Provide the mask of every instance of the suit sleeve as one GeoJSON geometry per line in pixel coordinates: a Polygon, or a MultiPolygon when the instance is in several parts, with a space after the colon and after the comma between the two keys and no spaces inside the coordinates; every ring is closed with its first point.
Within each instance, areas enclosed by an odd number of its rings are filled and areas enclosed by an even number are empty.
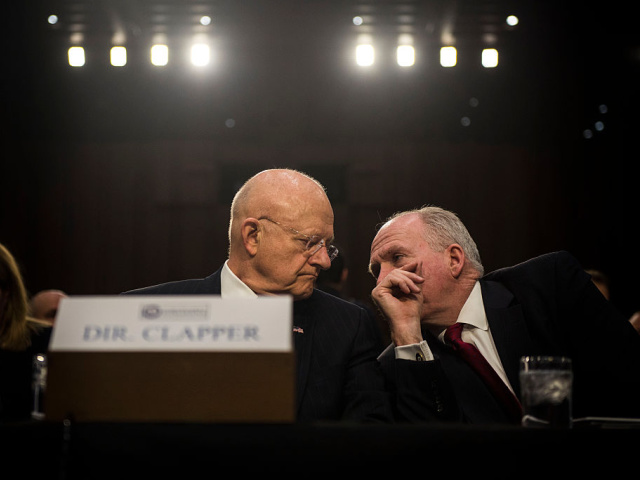
{"type": "Polygon", "coordinates": [[[445,375],[439,360],[423,361],[396,359],[393,348],[388,348],[379,359],[387,384],[387,388],[391,392],[395,418],[399,422],[417,423],[450,422],[462,421],[462,416],[457,404],[451,385],[445,375]]]}

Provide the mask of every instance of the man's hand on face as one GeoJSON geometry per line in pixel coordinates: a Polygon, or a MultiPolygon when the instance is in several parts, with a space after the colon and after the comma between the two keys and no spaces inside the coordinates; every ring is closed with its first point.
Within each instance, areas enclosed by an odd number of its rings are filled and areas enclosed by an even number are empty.
{"type": "Polygon", "coordinates": [[[384,278],[378,280],[377,286],[372,290],[372,297],[374,301],[389,321],[392,341],[397,346],[422,342],[422,336],[420,323],[423,301],[421,285],[424,280],[420,273],[423,266],[419,263],[415,262],[390,271],[384,278]]]}

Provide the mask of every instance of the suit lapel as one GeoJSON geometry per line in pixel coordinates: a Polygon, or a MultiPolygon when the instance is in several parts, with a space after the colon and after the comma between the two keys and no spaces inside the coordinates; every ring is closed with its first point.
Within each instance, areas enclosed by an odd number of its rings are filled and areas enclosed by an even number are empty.
{"type": "Polygon", "coordinates": [[[221,277],[222,267],[215,272],[202,280],[201,290],[204,292],[216,295],[221,295],[221,277]]]}
{"type": "Polygon", "coordinates": [[[519,362],[522,355],[531,350],[532,342],[525,323],[520,304],[512,304],[514,297],[505,287],[496,282],[482,280],[481,284],[484,306],[493,339],[506,374],[515,392],[519,395],[520,388],[519,379],[519,362]]]}

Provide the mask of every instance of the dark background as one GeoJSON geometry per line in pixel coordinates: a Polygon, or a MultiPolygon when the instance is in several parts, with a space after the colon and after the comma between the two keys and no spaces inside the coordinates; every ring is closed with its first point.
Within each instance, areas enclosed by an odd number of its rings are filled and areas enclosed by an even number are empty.
{"type": "Polygon", "coordinates": [[[370,243],[381,220],[398,210],[433,204],[457,211],[477,241],[487,272],[562,248],[573,252],[586,268],[597,267],[612,277],[612,299],[627,315],[640,308],[635,225],[638,219],[636,183],[640,43],[628,2],[498,1],[467,0],[413,1],[69,1],[9,2],[3,71],[2,154],[0,177],[0,241],[19,259],[29,292],[58,287],[73,295],[108,294],[166,281],[209,275],[226,259],[229,202],[237,186],[255,172],[272,167],[297,167],[324,182],[334,206],[336,240],[349,257],[351,294],[366,300],[374,283],[366,272],[370,243]],[[365,26],[377,42],[377,62],[369,70],[356,67],[353,56],[358,30],[350,20],[357,14],[365,15],[365,26]],[[196,30],[206,31],[211,39],[213,63],[199,72],[188,65],[182,53],[196,30]],[[394,63],[393,51],[400,30],[415,34],[416,66],[402,69],[394,63]],[[147,57],[153,31],[167,31],[171,53],[167,68],[152,67],[147,57]],[[118,69],[107,64],[111,38],[118,24],[127,35],[128,65],[118,69]],[[459,61],[455,68],[443,69],[438,61],[442,30],[449,25],[455,38],[459,61]],[[65,57],[73,30],[83,31],[87,62],[83,68],[70,68],[65,57]],[[499,67],[485,70],[478,61],[488,33],[501,54],[499,67]],[[208,30],[198,26],[197,19],[206,12],[214,19],[208,30]],[[503,21],[514,12],[521,23],[512,29],[503,21]],[[57,25],[46,23],[51,12],[61,17],[57,25]],[[592,128],[599,119],[606,125],[601,133],[592,128]],[[589,140],[582,135],[588,127],[595,133],[589,140]],[[460,121],[466,115],[472,122],[465,128],[460,121]]]}

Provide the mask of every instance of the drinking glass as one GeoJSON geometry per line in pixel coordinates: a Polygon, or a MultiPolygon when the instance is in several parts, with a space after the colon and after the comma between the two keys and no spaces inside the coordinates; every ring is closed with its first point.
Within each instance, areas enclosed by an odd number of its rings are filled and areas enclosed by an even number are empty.
{"type": "Polygon", "coordinates": [[[523,356],[520,362],[520,375],[521,397],[523,410],[522,425],[526,427],[557,428],[572,428],[572,383],[573,379],[571,358],[556,356],[523,356]]]}

